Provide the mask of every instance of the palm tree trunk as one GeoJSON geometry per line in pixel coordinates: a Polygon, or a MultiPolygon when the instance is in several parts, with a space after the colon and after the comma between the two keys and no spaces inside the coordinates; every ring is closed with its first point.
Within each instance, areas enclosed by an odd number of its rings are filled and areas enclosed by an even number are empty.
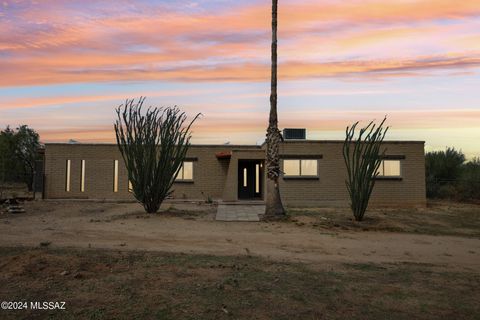
{"type": "Polygon", "coordinates": [[[266,143],[267,148],[266,153],[267,185],[266,209],[264,218],[268,219],[276,217],[281,217],[285,215],[285,211],[281,200],[278,180],[280,175],[279,154],[279,145],[282,141],[282,137],[278,128],[277,101],[277,14],[278,0],[272,0],[272,34],[271,57],[271,87],[270,104],[269,125],[267,130],[266,143]]]}

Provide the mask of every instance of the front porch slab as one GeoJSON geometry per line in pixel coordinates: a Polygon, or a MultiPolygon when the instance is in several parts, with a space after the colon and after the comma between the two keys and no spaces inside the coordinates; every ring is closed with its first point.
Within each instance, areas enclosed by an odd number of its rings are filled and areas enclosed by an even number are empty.
{"type": "Polygon", "coordinates": [[[254,221],[256,222],[261,221],[259,215],[263,215],[265,211],[265,204],[249,204],[233,203],[229,204],[223,203],[219,203],[216,216],[216,221],[254,221]]]}

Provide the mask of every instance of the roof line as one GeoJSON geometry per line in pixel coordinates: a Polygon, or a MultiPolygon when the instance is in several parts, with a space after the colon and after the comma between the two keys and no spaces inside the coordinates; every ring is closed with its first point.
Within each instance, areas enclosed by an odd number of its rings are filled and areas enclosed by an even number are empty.
{"type": "MultiPolygon", "coordinates": [[[[266,143],[265,142],[260,145],[244,144],[192,144],[189,146],[196,147],[217,147],[234,148],[238,147],[243,148],[249,147],[252,148],[259,148],[263,147],[266,143]]],[[[116,143],[81,143],[54,142],[50,143],[45,143],[45,145],[59,145],[92,146],[116,146],[116,143]]],[[[285,140],[281,143],[340,143],[344,143],[344,140],[285,140]]],[[[424,144],[426,141],[418,140],[384,140],[383,143],[402,144],[424,144]]]]}
{"type": "MultiPolygon", "coordinates": [[[[56,142],[53,142],[49,143],[43,143],[46,145],[60,145],[64,146],[68,145],[75,146],[114,146],[118,145],[115,143],[80,143],[56,142]]],[[[252,145],[230,144],[192,144],[189,146],[198,147],[196,146],[205,147],[224,147],[229,148],[234,147],[242,147],[240,148],[249,147],[259,148],[262,146],[260,145],[252,145]]]]}

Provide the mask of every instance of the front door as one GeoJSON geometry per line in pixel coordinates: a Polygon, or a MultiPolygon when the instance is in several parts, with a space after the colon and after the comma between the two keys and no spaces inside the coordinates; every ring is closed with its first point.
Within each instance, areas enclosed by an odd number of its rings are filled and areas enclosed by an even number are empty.
{"type": "Polygon", "coordinates": [[[263,168],[263,164],[261,160],[239,160],[238,167],[238,199],[262,199],[263,168]]]}

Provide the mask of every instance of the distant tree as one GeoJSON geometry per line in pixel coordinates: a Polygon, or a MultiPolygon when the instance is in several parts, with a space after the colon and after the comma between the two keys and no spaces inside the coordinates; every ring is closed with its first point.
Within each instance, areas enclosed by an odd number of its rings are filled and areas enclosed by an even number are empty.
{"type": "Polygon", "coordinates": [[[21,125],[17,130],[15,136],[15,155],[20,161],[29,192],[33,190],[34,177],[35,173],[35,162],[40,159],[39,151],[40,147],[39,136],[37,132],[26,125],[21,125]]]}
{"type": "Polygon", "coordinates": [[[2,180],[11,182],[16,181],[22,181],[26,183],[29,191],[33,191],[33,186],[35,171],[35,162],[41,158],[38,152],[40,147],[39,136],[37,132],[26,125],[22,125],[14,130],[7,126],[7,128],[0,132],[0,167],[2,180]]]}
{"type": "Polygon", "coordinates": [[[461,171],[460,178],[458,185],[458,190],[457,194],[461,195],[461,200],[480,200],[480,158],[473,158],[472,160],[464,164],[461,171]]]}
{"type": "Polygon", "coordinates": [[[450,147],[443,151],[438,151],[428,152],[425,157],[426,173],[427,197],[438,197],[448,188],[453,189],[453,182],[459,179],[462,172],[462,167],[466,159],[464,154],[460,151],[450,147]],[[443,192],[441,192],[443,188],[443,192]]]}
{"type": "Polygon", "coordinates": [[[146,98],[141,98],[137,101],[129,99],[117,108],[117,119],[114,125],[118,147],[124,160],[128,173],[128,177],[132,185],[132,191],[134,196],[144,207],[147,213],[154,213],[158,211],[165,198],[172,192],[171,188],[178,172],[181,167],[190,144],[191,135],[190,131],[191,125],[201,114],[197,114],[191,122],[184,126],[187,117],[178,107],[156,108],[149,107],[143,114],[142,106],[146,98]]]}
{"type": "Polygon", "coordinates": [[[380,151],[385,136],[389,128],[383,126],[387,118],[384,118],[377,128],[373,121],[367,126],[360,129],[357,139],[355,137],[356,129],[358,122],[346,128],[346,136],[343,147],[343,155],[347,170],[347,176],[346,184],[351,203],[351,207],[354,217],[357,221],[361,221],[367,209],[370,197],[373,190],[378,172],[385,150],[380,151]]]}
{"type": "Polygon", "coordinates": [[[14,139],[15,131],[8,126],[4,130],[0,131],[0,178],[2,182],[16,182],[19,178],[19,167],[17,162],[14,156],[14,139]]]}
{"type": "Polygon", "coordinates": [[[285,216],[285,210],[282,203],[280,193],[278,180],[280,175],[279,147],[282,140],[281,134],[278,128],[277,99],[277,22],[278,0],[272,0],[272,33],[271,56],[271,86],[270,103],[269,124],[266,137],[266,158],[267,182],[267,187],[266,208],[264,218],[269,219],[285,216]]]}
{"type": "Polygon", "coordinates": [[[460,151],[453,148],[448,147],[445,151],[438,151],[428,152],[426,155],[426,171],[428,176],[438,179],[447,180],[453,180],[458,178],[461,172],[461,168],[466,159],[464,154],[460,151]]]}

